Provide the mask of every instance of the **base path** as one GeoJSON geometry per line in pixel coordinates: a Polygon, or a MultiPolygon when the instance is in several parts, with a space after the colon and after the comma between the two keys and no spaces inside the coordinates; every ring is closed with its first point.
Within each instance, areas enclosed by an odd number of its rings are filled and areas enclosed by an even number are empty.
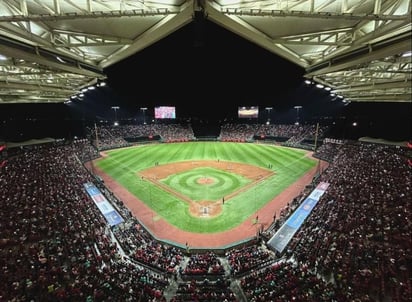
{"type": "MultiPolygon", "coordinates": [[[[310,184],[317,172],[322,171],[327,167],[327,162],[319,161],[319,164],[312,169],[301,178],[290,186],[259,210],[259,223],[255,223],[256,216],[254,214],[238,226],[230,230],[219,233],[200,234],[181,230],[171,225],[145,204],[101,170],[95,164],[89,163],[85,165],[102,179],[109,190],[113,192],[116,197],[120,199],[139,221],[159,240],[171,242],[184,247],[187,242],[192,249],[215,248],[221,248],[239,242],[245,241],[255,237],[259,228],[263,227],[265,229],[272,224],[274,213],[279,214],[281,209],[304,191],[306,185],[310,184]]],[[[253,176],[257,178],[261,177],[261,169],[253,176]]],[[[234,204],[228,203],[223,206],[235,206],[234,204]]],[[[156,171],[156,177],[161,178],[158,171],[156,171]]],[[[176,172],[174,169],[168,173],[176,172]]],[[[146,177],[151,177],[147,173],[146,177]]],[[[307,156],[311,156],[310,152],[307,156]]],[[[244,169],[245,174],[247,169],[244,169]]]]}

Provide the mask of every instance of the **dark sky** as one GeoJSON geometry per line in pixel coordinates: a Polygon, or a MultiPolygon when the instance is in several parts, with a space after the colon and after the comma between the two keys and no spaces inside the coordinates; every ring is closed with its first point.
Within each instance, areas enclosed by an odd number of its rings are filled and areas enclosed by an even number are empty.
{"type": "MultiPolygon", "coordinates": [[[[108,76],[108,83],[120,96],[120,103],[149,107],[159,105],[175,105],[179,113],[206,114],[218,111],[236,111],[238,106],[284,106],[291,101],[292,93],[303,83],[303,69],[289,62],[227,30],[207,20],[191,23],[131,57],[105,70],[108,76]]],[[[302,100],[292,100],[294,104],[302,100]]]]}

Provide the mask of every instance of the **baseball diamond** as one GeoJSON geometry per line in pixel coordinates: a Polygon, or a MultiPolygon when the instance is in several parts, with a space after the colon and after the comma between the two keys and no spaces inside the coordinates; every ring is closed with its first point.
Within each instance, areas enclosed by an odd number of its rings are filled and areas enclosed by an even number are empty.
{"type": "Polygon", "coordinates": [[[272,221],[274,212],[279,211],[311,181],[317,170],[316,162],[308,151],[262,144],[219,142],[186,142],[181,143],[149,145],[106,151],[101,158],[93,162],[93,169],[105,182],[112,192],[124,202],[132,212],[157,239],[183,245],[190,239],[191,246],[207,248],[223,246],[252,238],[256,235],[257,229],[269,226],[272,221]],[[254,218],[259,216],[259,222],[254,218]]]}

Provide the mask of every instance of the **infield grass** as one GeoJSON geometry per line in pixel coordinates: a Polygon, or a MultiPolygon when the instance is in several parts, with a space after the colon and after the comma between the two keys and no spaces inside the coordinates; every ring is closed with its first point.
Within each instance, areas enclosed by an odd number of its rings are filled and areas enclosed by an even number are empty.
{"type": "MultiPolygon", "coordinates": [[[[182,143],[145,145],[107,151],[108,156],[97,161],[97,166],[156,212],[158,216],[182,230],[200,233],[215,233],[231,229],[254,216],[261,208],[316,165],[316,161],[307,156],[307,151],[271,145],[244,143],[218,142],[186,142],[182,143]],[[198,218],[189,214],[188,204],[149,181],[138,177],[139,172],[155,165],[155,163],[164,164],[190,160],[218,160],[245,163],[267,169],[270,164],[274,174],[234,197],[224,204],[221,214],[215,217],[204,217],[198,218]]],[[[197,168],[192,171],[169,177],[160,181],[194,200],[208,199],[213,200],[220,200],[224,196],[250,182],[242,176],[209,168],[197,168]],[[207,186],[200,189],[194,186],[190,188],[194,181],[196,169],[207,169],[196,171],[202,175],[207,175],[212,178],[217,179],[221,186],[213,187],[207,186]],[[226,181],[219,181],[222,177],[226,181]],[[220,175],[224,172],[228,175],[220,175]]]]}
{"type": "Polygon", "coordinates": [[[227,172],[223,170],[206,167],[202,167],[200,168],[194,168],[184,172],[173,174],[161,181],[163,183],[180,193],[184,194],[194,201],[210,200],[220,201],[223,197],[232,193],[251,182],[251,180],[236,174],[227,172]],[[211,181],[211,183],[202,184],[198,183],[200,179],[207,179],[211,181]]]}

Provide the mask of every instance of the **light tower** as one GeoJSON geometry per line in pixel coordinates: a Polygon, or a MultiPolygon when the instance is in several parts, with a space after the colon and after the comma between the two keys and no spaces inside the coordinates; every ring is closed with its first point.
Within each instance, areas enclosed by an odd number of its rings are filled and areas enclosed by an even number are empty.
{"type": "Polygon", "coordinates": [[[270,123],[270,113],[272,109],[273,111],[273,107],[266,107],[265,109],[267,112],[267,119],[266,124],[269,125],[270,123]]]}
{"type": "Polygon", "coordinates": [[[121,108],[118,106],[113,106],[110,108],[114,110],[115,119],[114,117],[114,126],[117,126],[119,124],[117,118],[117,110],[121,108]]]}
{"type": "Polygon", "coordinates": [[[140,109],[143,113],[143,124],[146,124],[146,120],[145,116],[146,114],[145,113],[147,109],[146,107],[141,107],[140,109]]]}
{"type": "Polygon", "coordinates": [[[299,114],[299,110],[302,109],[302,106],[294,106],[294,109],[296,109],[296,120],[295,125],[299,125],[300,119],[299,114]]]}

